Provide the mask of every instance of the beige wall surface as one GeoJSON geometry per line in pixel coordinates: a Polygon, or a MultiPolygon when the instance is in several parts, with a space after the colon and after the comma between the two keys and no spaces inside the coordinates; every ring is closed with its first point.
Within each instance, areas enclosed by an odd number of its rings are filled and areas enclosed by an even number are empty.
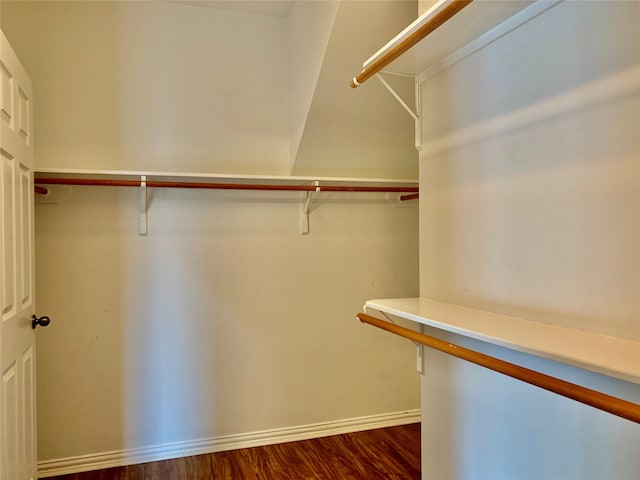
{"type": "MultiPolygon", "coordinates": [[[[349,77],[361,68],[361,61],[415,17],[416,6],[414,1],[299,2],[287,18],[248,14],[162,1],[24,2],[8,0],[0,5],[3,28],[38,87],[38,100],[36,165],[42,167],[260,174],[417,178],[417,153],[413,147],[412,119],[380,84],[359,92],[348,88],[349,77]]],[[[414,88],[395,79],[391,81],[410,102],[414,88]]]]}
{"type": "Polygon", "coordinates": [[[288,18],[288,36],[290,52],[289,75],[290,111],[291,139],[290,163],[293,170],[301,139],[304,132],[308,114],[313,102],[318,78],[324,62],[325,55],[340,2],[336,1],[311,1],[296,3],[288,18]]]}
{"type": "Polygon", "coordinates": [[[126,189],[76,187],[61,204],[39,205],[36,211],[38,309],[54,319],[50,328],[38,331],[39,456],[47,459],[259,431],[410,409],[419,406],[414,346],[361,325],[354,317],[368,297],[417,295],[417,208],[393,208],[383,198],[325,195],[313,206],[309,236],[298,233],[302,198],[298,193],[208,192],[154,189],[150,202],[148,237],[137,234],[137,191],[126,189]]]}
{"type": "Polygon", "coordinates": [[[42,167],[262,174],[289,174],[289,140],[288,77],[286,19],[197,7],[168,2],[10,2],[2,2],[3,28],[36,84],[38,99],[36,165],[42,167]]]}
{"type": "MultiPolygon", "coordinates": [[[[424,81],[424,148],[420,160],[420,257],[421,295],[453,303],[634,340],[640,339],[640,52],[640,5],[636,2],[563,2],[446,70],[424,81]]],[[[430,352],[430,366],[422,384],[423,422],[431,427],[423,431],[423,478],[558,479],[636,479],[640,473],[637,451],[640,433],[637,425],[481,369],[430,352]]],[[[639,386],[487,346],[479,342],[467,342],[477,349],[640,403],[639,386]]]]}
{"type": "MultiPolygon", "coordinates": [[[[367,298],[418,295],[417,207],[400,208],[387,202],[384,195],[322,194],[312,205],[310,236],[299,235],[302,195],[295,193],[202,192],[154,189],[149,203],[149,236],[137,234],[137,192],[126,188],[56,188],[36,209],[38,311],[53,317],[52,326],[38,331],[39,458],[45,460],[148,446],[416,409],[419,392],[413,345],[360,326],[354,316],[367,298]]],[[[287,19],[218,11],[167,2],[2,2],[2,27],[30,72],[35,88],[37,167],[195,171],[222,173],[287,174],[289,170],[287,19]]]]}

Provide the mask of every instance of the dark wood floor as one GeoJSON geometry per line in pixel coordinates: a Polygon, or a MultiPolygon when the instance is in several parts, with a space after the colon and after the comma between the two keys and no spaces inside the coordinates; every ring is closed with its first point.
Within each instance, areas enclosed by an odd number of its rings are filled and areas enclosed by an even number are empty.
{"type": "Polygon", "coordinates": [[[420,480],[420,424],[415,424],[340,435],[311,440],[237,450],[90,472],[54,477],[59,480],[273,480],[420,480]]]}

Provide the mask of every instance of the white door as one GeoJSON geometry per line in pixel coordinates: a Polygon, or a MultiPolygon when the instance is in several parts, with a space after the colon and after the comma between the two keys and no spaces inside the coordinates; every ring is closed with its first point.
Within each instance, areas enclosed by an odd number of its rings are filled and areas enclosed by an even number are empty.
{"type": "Polygon", "coordinates": [[[33,156],[33,130],[32,85],[23,67],[10,46],[4,34],[0,33],[0,264],[0,480],[24,480],[36,478],[35,372],[35,339],[30,320],[34,311],[34,287],[33,156]]]}

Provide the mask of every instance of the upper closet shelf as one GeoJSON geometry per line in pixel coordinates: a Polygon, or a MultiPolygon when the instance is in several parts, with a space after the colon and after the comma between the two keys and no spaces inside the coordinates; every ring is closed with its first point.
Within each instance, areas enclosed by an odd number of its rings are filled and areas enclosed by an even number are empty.
{"type": "MultiPolygon", "coordinates": [[[[148,231],[147,219],[148,211],[147,189],[151,187],[160,188],[247,190],[282,191],[306,192],[306,197],[302,206],[300,217],[300,232],[304,235],[309,234],[309,220],[312,196],[320,192],[370,192],[387,193],[387,198],[397,204],[390,194],[405,194],[397,197],[400,202],[417,198],[419,188],[416,180],[397,179],[331,177],[273,176],[184,173],[178,172],[160,172],[66,169],[50,169],[40,168],[35,170],[34,185],[36,193],[47,196],[52,192],[42,185],[139,187],[140,191],[139,202],[139,235],[147,235],[148,231]]],[[[56,203],[54,198],[42,203],[56,203]]]]}
{"type": "Polygon", "coordinates": [[[446,331],[481,340],[493,344],[542,357],[635,383],[640,385],[640,342],[603,335],[469,308],[423,298],[368,300],[364,307],[410,320],[446,331]]]}
{"type": "Polygon", "coordinates": [[[396,190],[400,192],[416,192],[418,181],[414,179],[358,178],[352,177],[323,177],[228,174],[171,172],[108,170],[46,168],[35,168],[35,184],[65,184],[64,180],[69,180],[72,185],[74,180],[81,184],[84,180],[86,185],[92,185],[91,181],[102,182],[131,182],[140,183],[141,177],[145,177],[147,183],[160,182],[175,183],[178,188],[180,183],[185,188],[200,186],[205,189],[207,185],[222,187],[225,185],[241,187],[255,185],[265,186],[302,187],[300,191],[317,190],[331,191],[330,187],[344,188],[344,191],[357,191],[358,187],[363,187],[363,191],[380,189],[380,191],[392,192],[396,190]]]}
{"type": "Polygon", "coordinates": [[[351,86],[355,88],[380,71],[385,71],[418,75],[428,70],[446,59],[451,63],[460,59],[522,24],[559,2],[555,0],[540,0],[536,1],[514,0],[440,0],[384,46],[364,63],[362,72],[352,79],[351,86]]]}

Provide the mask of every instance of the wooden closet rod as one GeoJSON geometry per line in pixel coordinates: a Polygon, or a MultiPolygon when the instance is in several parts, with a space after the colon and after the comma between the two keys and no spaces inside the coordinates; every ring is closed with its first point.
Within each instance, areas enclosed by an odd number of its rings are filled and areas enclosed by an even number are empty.
{"type": "Polygon", "coordinates": [[[412,194],[404,195],[400,196],[400,200],[403,201],[411,200],[415,199],[419,199],[419,193],[416,193],[412,194]]]}
{"type": "Polygon", "coordinates": [[[380,71],[404,53],[455,15],[474,0],[453,0],[437,14],[396,46],[370,65],[365,68],[356,76],[351,80],[350,85],[352,88],[356,88],[380,71]]]}
{"type": "Polygon", "coordinates": [[[532,370],[432,337],[391,323],[363,313],[358,313],[357,317],[362,322],[369,324],[456,357],[490,369],[533,385],[637,423],[640,423],[640,405],[615,397],[532,370]]]}
{"type": "MultiPolygon", "coordinates": [[[[418,187],[369,186],[325,185],[297,185],[263,184],[221,183],[162,181],[146,180],[146,187],[170,188],[213,189],[254,190],[287,191],[313,191],[336,192],[375,192],[398,193],[415,193],[419,191],[418,187]]],[[[64,178],[60,177],[50,178],[37,176],[34,180],[36,187],[36,192],[46,194],[46,190],[37,185],[61,185],[141,187],[140,180],[91,179],[71,178],[64,178]]]]}

